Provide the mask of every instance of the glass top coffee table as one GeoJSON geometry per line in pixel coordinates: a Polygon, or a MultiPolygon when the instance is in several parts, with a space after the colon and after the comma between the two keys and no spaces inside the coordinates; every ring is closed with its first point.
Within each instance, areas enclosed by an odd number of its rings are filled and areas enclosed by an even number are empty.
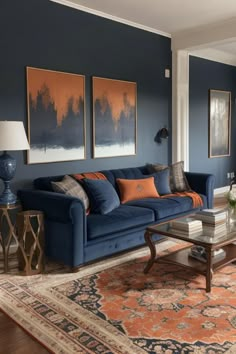
{"type": "Polygon", "coordinates": [[[172,232],[172,221],[147,227],[144,235],[146,243],[150,249],[150,258],[143,272],[147,274],[154,263],[165,263],[176,264],[192,270],[197,273],[204,275],[206,279],[206,292],[211,292],[211,282],[213,273],[222,267],[236,260],[236,224],[226,224],[226,231],[225,231],[218,235],[213,237],[207,236],[202,232],[185,235],[176,231],[172,232]],[[190,245],[182,249],[170,253],[170,254],[162,256],[157,256],[155,241],[152,239],[155,234],[163,235],[173,239],[185,241],[191,244],[190,245]],[[190,250],[193,245],[204,246],[206,253],[206,263],[203,262],[190,256],[190,250]],[[214,259],[213,255],[213,251],[222,248],[225,252],[223,257],[214,259]]]}

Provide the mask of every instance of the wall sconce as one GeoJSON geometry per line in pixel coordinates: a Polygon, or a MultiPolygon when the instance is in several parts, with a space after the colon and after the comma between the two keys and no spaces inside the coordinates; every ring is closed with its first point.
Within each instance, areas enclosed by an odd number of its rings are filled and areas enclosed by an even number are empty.
{"type": "Polygon", "coordinates": [[[161,128],[157,133],[154,139],[159,145],[162,141],[162,139],[167,139],[169,135],[168,129],[164,127],[165,128],[161,128]]]}

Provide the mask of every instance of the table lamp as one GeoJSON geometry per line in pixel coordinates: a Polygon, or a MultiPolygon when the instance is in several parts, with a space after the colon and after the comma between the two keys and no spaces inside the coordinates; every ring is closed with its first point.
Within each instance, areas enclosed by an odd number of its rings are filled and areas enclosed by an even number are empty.
{"type": "Polygon", "coordinates": [[[19,121],[0,121],[0,151],[3,151],[3,153],[0,157],[0,177],[3,181],[4,185],[4,189],[2,194],[0,196],[0,205],[10,204],[14,204],[17,198],[15,194],[11,192],[10,185],[10,180],[14,177],[16,169],[16,160],[6,152],[9,150],[13,151],[16,150],[26,150],[30,149],[23,124],[23,122],[19,121]]]}

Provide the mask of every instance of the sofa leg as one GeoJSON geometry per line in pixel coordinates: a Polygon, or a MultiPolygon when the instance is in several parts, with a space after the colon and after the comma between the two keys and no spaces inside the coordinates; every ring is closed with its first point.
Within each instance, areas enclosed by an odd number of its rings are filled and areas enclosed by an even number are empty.
{"type": "Polygon", "coordinates": [[[82,267],[83,266],[78,266],[74,267],[70,267],[69,269],[69,272],[74,273],[78,272],[82,267]]]}

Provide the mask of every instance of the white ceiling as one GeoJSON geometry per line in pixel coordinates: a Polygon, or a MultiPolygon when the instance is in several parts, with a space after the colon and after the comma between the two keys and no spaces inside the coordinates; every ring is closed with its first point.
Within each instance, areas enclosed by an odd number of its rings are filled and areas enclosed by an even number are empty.
{"type": "MultiPolygon", "coordinates": [[[[50,0],[56,2],[98,15],[122,22],[171,37],[178,35],[185,34],[203,26],[209,26],[213,27],[219,24],[236,21],[236,0],[145,0],[50,0]]],[[[218,43],[214,41],[210,46],[204,48],[205,54],[210,48],[214,48],[214,53],[227,54],[231,57],[236,57],[236,43],[233,39],[230,43],[218,43]]],[[[201,56],[201,53],[198,49],[197,53],[201,56]]],[[[235,39],[236,37],[236,25],[235,27],[235,39]]]]}
{"type": "Polygon", "coordinates": [[[71,0],[65,2],[82,6],[133,22],[139,24],[164,32],[171,34],[180,31],[199,26],[223,21],[236,16],[236,0],[149,0],[71,0]]]}
{"type": "Polygon", "coordinates": [[[219,50],[225,51],[229,53],[231,53],[231,54],[236,56],[236,45],[232,45],[232,43],[225,43],[223,44],[215,45],[215,48],[219,50]]]}

